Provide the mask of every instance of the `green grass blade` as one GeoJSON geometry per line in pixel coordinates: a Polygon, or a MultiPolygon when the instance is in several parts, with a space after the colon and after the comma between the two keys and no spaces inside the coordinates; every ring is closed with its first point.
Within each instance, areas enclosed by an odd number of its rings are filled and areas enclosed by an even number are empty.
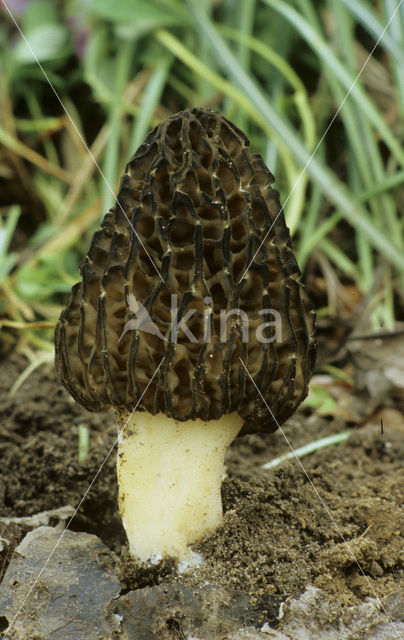
{"type": "Polygon", "coordinates": [[[8,212],[6,221],[3,225],[0,217],[0,263],[4,260],[7,254],[8,249],[18,221],[21,211],[19,206],[15,205],[10,208],[8,212]]]}
{"type": "Polygon", "coordinates": [[[275,68],[287,81],[294,90],[294,100],[302,122],[303,134],[307,147],[310,149],[314,148],[316,139],[316,128],[315,121],[310,106],[308,95],[305,87],[299,76],[285,59],[281,56],[271,47],[256,38],[224,25],[218,27],[218,31],[228,38],[244,44],[247,47],[258,54],[275,68]]]}
{"type": "Polygon", "coordinates": [[[89,428],[83,424],[78,425],[78,460],[79,464],[83,464],[87,462],[89,456],[90,444],[90,435],[89,428]]]}
{"type": "MultiPolygon", "coordinates": [[[[236,4],[236,18],[237,30],[240,35],[247,37],[251,35],[254,24],[254,19],[256,8],[256,0],[245,0],[236,4]]],[[[246,41],[241,38],[238,43],[237,52],[237,57],[240,64],[246,72],[249,72],[251,59],[251,49],[247,46],[246,41]]],[[[245,130],[247,126],[247,116],[243,110],[239,109],[234,116],[238,121],[241,129],[245,130]]]]}
{"type": "Polygon", "coordinates": [[[124,88],[128,78],[133,51],[133,46],[132,42],[124,42],[116,60],[116,76],[115,83],[114,100],[108,116],[108,121],[110,132],[104,156],[103,171],[105,178],[102,183],[102,207],[103,215],[112,205],[115,201],[115,184],[118,176],[121,127],[121,121],[122,107],[121,102],[124,88]]]}
{"type": "MultiPolygon", "coordinates": [[[[356,107],[352,101],[346,101],[341,112],[342,119],[347,130],[347,137],[348,175],[355,176],[356,180],[356,188],[352,189],[354,193],[362,191],[375,183],[383,180],[385,176],[384,163],[381,153],[381,148],[374,136],[370,122],[356,107]],[[359,178],[359,172],[362,183],[359,178]]],[[[335,24],[334,46],[341,52],[347,68],[353,73],[357,72],[357,62],[355,54],[355,45],[353,17],[339,0],[329,0],[333,13],[335,24]]],[[[391,238],[393,238],[401,245],[395,205],[388,193],[378,198],[372,198],[369,203],[373,218],[380,227],[384,225],[391,238]]],[[[343,99],[342,88],[335,81],[332,74],[328,74],[333,85],[339,104],[343,99]]],[[[363,246],[364,240],[361,236],[361,242],[363,246]]],[[[372,252],[369,246],[368,253],[372,252]]]]}
{"type": "Polygon", "coordinates": [[[334,173],[317,161],[314,155],[310,153],[290,126],[271,106],[248,74],[246,74],[217,31],[200,8],[196,0],[187,0],[187,4],[194,18],[196,27],[204,32],[210,43],[222,67],[239,89],[233,92],[238,96],[241,90],[243,96],[242,103],[248,105],[248,111],[258,112],[265,124],[264,132],[270,130],[281,146],[286,146],[303,167],[303,172],[307,169],[313,180],[319,183],[324,193],[336,206],[340,208],[348,222],[361,231],[378,250],[393,264],[401,271],[404,271],[404,255],[391,241],[388,237],[370,221],[367,213],[342,183],[338,179],[334,173]]]}
{"type": "MultiPolygon", "coordinates": [[[[263,0],[266,4],[284,16],[295,28],[319,57],[327,69],[331,70],[341,83],[345,90],[356,103],[363,113],[372,123],[385,143],[399,163],[404,166],[404,153],[400,145],[378,111],[369,99],[357,80],[344,66],[338,59],[332,50],[318,32],[296,11],[290,6],[280,0],[263,0]]],[[[195,0],[186,0],[190,2],[195,0]]]]}
{"type": "Polygon", "coordinates": [[[261,468],[265,470],[272,469],[289,460],[303,457],[317,451],[330,446],[341,443],[347,440],[351,434],[353,430],[347,430],[342,432],[328,436],[302,446],[291,452],[282,455],[262,465],[261,468]]]}
{"type": "Polygon", "coordinates": [[[263,127],[265,127],[265,121],[249,99],[246,93],[226,80],[217,73],[213,71],[206,65],[186,47],[173,35],[164,29],[158,29],[155,34],[156,39],[187,66],[197,74],[202,75],[207,82],[221,91],[222,93],[231,98],[239,105],[243,107],[251,117],[254,120],[263,127]]]}
{"type": "Polygon", "coordinates": [[[142,142],[148,130],[156,107],[160,100],[163,89],[166,82],[168,73],[172,62],[172,57],[169,55],[163,55],[157,63],[155,68],[146,86],[133,129],[130,144],[130,153],[133,154],[142,142]]]}
{"type": "Polygon", "coordinates": [[[347,257],[346,253],[330,240],[327,238],[323,238],[320,245],[322,251],[344,274],[351,277],[356,282],[359,278],[359,272],[356,264],[347,257]]]}
{"type": "MultiPolygon", "coordinates": [[[[314,218],[313,222],[308,225],[307,232],[305,227],[303,237],[298,250],[299,263],[303,269],[308,257],[315,247],[323,238],[327,236],[343,217],[342,211],[338,210],[320,224],[316,224],[318,218],[314,218]]],[[[379,194],[404,184],[404,171],[400,171],[388,177],[382,182],[373,186],[373,187],[357,196],[357,198],[360,202],[364,203],[379,194]]],[[[310,220],[311,218],[309,209],[307,219],[310,220]]]]}
{"type": "MultiPolygon", "coordinates": [[[[357,19],[358,23],[372,35],[377,40],[380,36],[385,26],[376,16],[374,11],[369,8],[362,2],[358,0],[340,0],[357,19]]],[[[386,31],[383,36],[380,45],[389,53],[393,56],[399,65],[404,69],[404,49],[393,39],[388,31],[386,31]]]]}
{"type": "MultiPolygon", "coordinates": [[[[208,41],[199,34],[198,49],[200,58],[204,64],[213,69],[215,68],[215,62],[210,49],[208,41]]],[[[205,80],[203,76],[198,76],[197,79],[196,87],[199,99],[197,104],[202,104],[208,101],[212,91],[211,85],[205,80]]],[[[203,5],[206,12],[210,15],[213,10],[211,0],[200,0],[203,5]]]]}
{"type": "MultiPolygon", "coordinates": [[[[390,34],[394,42],[398,47],[399,51],[404,52],[404,19],[401,13],[396,11],[397,3],[390,0],[386,0],[384,1],[387,18],[391,20],[387,34],[390,34]]],[[[404,64],[403,60],[399,60],[393,55],[393,70],[395,77],[400,98],[401,115],[404,113],[404,64]]]]}
{"type": "Polygon", "coordinates": [[[9,391],[9,397],[13,397],[17,392],[18,390],[34,371],[43,364],[53,362],[54,357],[52,348],[52,353],[45,353],[41,354],[32,362],[28,365],[18,377],[11,387],[9,391]]]}

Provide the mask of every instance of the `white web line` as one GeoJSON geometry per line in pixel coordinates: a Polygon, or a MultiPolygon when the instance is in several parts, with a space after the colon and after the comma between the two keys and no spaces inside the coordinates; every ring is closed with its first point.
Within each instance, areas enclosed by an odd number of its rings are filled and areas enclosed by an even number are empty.
{"type": "Polygon", "coordinates": [[[354,80],[352,84],[320,139],[300,173],[287,197],[260,244],[239,280],[238,285],[241,282],[267,238],[287,203],[299,184],[305,172],[318,150],[351,93],[364,70],[391,23],[398,11],[404,0],[400,0],[400,1],[384,28],[354,80]]]}
{"type": "Polygon", "coordinates": [[[131,413],[122,427],[118,432],[117,436],[96,473],[87,489],[81,499],[73,514],[70,518],[44,564],[28,591],[4,634],[3,638],[6,638],[9,634],[16,620],[22,611],[24,606],[54,554],[57,548],[61,542],[68,528],[78,512],[80,508],[106,463],[109,457],[116,445],[120,437],[138,406],[147,390],[157,373],[165,357],[163,357],[144,390],[131,413]]]}
{"type": "Polygon", "coordinates": [[[403,640],[401,635],[398,632],[393,622],[387,612],[380,599],[377,595],[372,586],[361,565],[357,559],[350,546],[343,534],[324,500],[315,486],[308,473],[305,469],[300,459],[296,453],[293,447],[270,408],[247,368],[241,357],[238,358],[261,398],[267,409],[301,468],[304,474],[320,502],[346,547],[351,557],[359,569],[366,581],[368,586],[393,629],[398,639],[403,640]]]}
{"type": "Polygon", "coordinates": [[[142,247],[145,251],[148,257],[161,280],[165,282],[160,272],[134,227],[128,217],[106,177],[75,123],[51,81],[32,48],[29,42],[22,31],[10,10],[5,0],[2,0],[7,11],[28,48],[30,52],[48,83],[66,115],[91,158],[105,183],[113,196],[116,203],[128,222],[142,247]]]}

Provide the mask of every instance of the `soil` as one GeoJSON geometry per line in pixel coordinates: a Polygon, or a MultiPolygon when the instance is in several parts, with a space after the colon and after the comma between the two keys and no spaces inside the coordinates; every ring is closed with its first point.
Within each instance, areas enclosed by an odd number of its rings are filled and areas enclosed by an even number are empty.
{"type": "MultiPolygon", "coordinates": [[[[172,563],[166,562],[153,569],[136,564],[127,556],[125,536],[118,512],[114,443],[116,436],[113,414],[92,414],[78,406],[58,382],[51,363],[33,372],[12,398],[7,392],[29,363],[15,352],[0,359],[0,516],[26,516],[66,505],[76,506],[85,497],[70,526],[72,530],[96,534],[116,553],[122,581],[130,589],[166,582],[180,581],[188,585],[207,582],[242,590],[256,597],[272,596],[280,601],[291,595],[299,595],[310,584],[323,589],[345,606],[361,602],[368,596],[383,596],[404,584],[404,508],[402,499],[404,490],[404,423],[400,420],[385,424],[383,434],[379,425],[368,421],[366,426],[353,428],[353,433],[347,441],[302,458],[302,466],[294,459],[272,470],[260,469],[263,463],[290,450],[283,433],[294,448],[347,428],[342,420],[321,418],[307,409],[301,410],[275,434],[246,436],[235,441],[227,454],[227,476],[223,484],[224,523],[221,528],[194,547],[206,559],[203,567],[179,576],[172,563]],[[78,463],[78,427],[87,424],[91,434],[90,455],[85,463],[78,463]]],[[[10,554],[10,550],[0,558],[0,579],[6,568],[10,554]]],[[[24,533],[16,527],[16,545],[24,533]]]]}

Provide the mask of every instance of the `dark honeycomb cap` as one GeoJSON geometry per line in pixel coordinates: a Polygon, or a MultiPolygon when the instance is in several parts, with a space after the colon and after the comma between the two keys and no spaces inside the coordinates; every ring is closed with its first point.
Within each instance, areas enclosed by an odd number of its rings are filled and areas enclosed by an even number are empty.
{"type": "Polygon", "coordinates": [[[285,422],[305,397],[315,360],[314,315],[305,287],[296,280],[300,275],[277,192],[272,187],[273,177],[259,154],[251,155],[247,137],[234,124],[212,109],[193,108],[173,115],[153,129],[126,166],[115,207],[107,213],[80,267],[82,281],[73,286],[69,302],[60,317],[55,333],[56,367],[60,378],[75,399],[86,408],[95,412],[112,407],[132,410],[142,398],[137,408],[154,414],[161,412],[180,421],[197,418],[211,420],[236,410],[245,421],[241,433],[276,430],[277,426],[264,403],[268,404],[278,423],[285,422]],[[280,333],[274,341],[274,312],[281,320],[280,333]],[[242,365],[241,357],[263,397],[264,402],[242,365]]]}

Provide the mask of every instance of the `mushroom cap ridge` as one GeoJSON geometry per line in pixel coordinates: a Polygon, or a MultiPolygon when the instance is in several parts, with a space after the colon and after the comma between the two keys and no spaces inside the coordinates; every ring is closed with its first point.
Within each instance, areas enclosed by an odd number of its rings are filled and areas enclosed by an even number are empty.
{"type": "Polygon", "coordinates": [[[236,410],[245,422],[240,434],[274,430],[292,414],[305,397],[315,360],[314,313],[304,286],[296,280],[300,275],[277,191],[272,188],[273,177],[259,154],[251,155],[247,137],[234,124],[212,109],[193,108],[173,115],[153,129],[129,161],[122,178],[116,205],[106,214],[79,269],[83,279],[73,286],[68,304],[61,314],[55,333],[56,367],[60,378],[75,399],[91,412],[112,408],[132,410],[144,393],[138,408],[154,414],[161,412],[180,421],[198,418],[207,421],[236,410]],[[265,402],[244,369],[240,357],[246,365],[265,402]],[[265,403],[277,419],[275,423],[265,403]]]}

